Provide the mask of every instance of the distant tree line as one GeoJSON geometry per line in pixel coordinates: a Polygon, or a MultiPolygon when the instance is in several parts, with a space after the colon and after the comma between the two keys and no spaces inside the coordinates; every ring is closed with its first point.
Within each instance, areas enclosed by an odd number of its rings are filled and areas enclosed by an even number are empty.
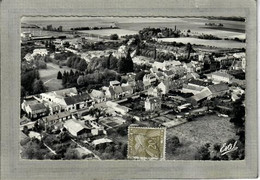
{"type": "Polygon", "coordinates": [[[94,26],[96,27],[91,27],[85,26],[87,27],[81,27],[71,28],[70,30],[74,31],[75,30],[80,30],[78,31],[83,30],[94,30],[109,29],[119,29],[119,27],[115,26],[104,27],[100,27],[94,26]]]}
{"type": "Polygon", "coordinates": [[[55,31],[62,32],[63,30],[62,31],[63,27],[61,26],[60,26],[57,28],[56,28],[51,25],[47,25],[46,27],[43,27],[43,30],[51,31],[55,31]]]}
{"type": "Polygon", "coordinates": [[[201,39],[214,40],[220,40],[222,39],[218,37],[211,34],[201,34],[203,35],[199,35],[198,38],[201,39]]]}
{"type": "Polygon", "coordinates": [[[176,37],[180,37],[180,33],[181,31],[176,29],[176,26],[174,30],[170,28],[152,28],[148,27],[150,28],[144,28],[144,29],[139,31],[140,38],[143,40],[146,40],[154,38],[165,38],[176,37]]]}
{"type": "Polygon", "coordinates": [[[206,26],[217,26],[222,27],[225,26],[221,23],[216,24],[218,23],[205,23],[206,26]]]}
{"type": "Polygon", "coordinates": [[[82,46],[82,50],[83,52],[88,51],[99,50],[114,49],[118,49],[122,44],[122,42],[114,41],[113,43],[112,41],[108,42],[101,42],[103,41],[97,42],[92,42],[86,41],[88,42],[84,42],[84,44],[82,46]]]}
{"type": "Polygon", "coordinates": [[[239,17],[235,16],[231,17],[225,17],[227,16],[223,17],[223,16],[218,17],[214,16],[206,17],[209,19],[214,19],[223,20],[236,21],[240,21],[245,22],[245,18],[243,17],[239,17]]]}

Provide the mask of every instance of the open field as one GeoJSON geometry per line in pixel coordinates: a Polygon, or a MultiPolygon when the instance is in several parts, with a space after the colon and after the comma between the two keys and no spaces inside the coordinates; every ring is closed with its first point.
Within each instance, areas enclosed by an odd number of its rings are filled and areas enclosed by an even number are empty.
{"type": "MultiPolygon", "coordinates": [[[[27,17],[22,20],[23,22],[37,25],[41,27],[45,27],[51,23],[54,27],[63,26],[63,30],[70,30],[70,28],[81,27],[108,27],[115,24],[121,29],[112,29],[104,30],[99,31],[100,35],[109,35],[113,33],[118,33],[120,36],[129,33],[130,34],[135,33],[144,28],[150,27],[155,28],[166,28],[164,27],[172,28],[176,28],[182,31],[186,31],[190,29],[192,33],[198,33],[211,34],[222,38],[227,37],[237,37],[245,33],[245,22],[234,21],[224,20],[218,20],[203,18],[184,18],[150,17],[88,17],[79,17],[81,18],[73,17],[45,18],[45,19],[34,17],[27,17]],[[224,25],[222,29],[211,27],[205,26],[205,23],[220,23],[224,25]]],[[[92,31],[85,31],[91,33],[97,33],[97,30],[92,31]]],[[[41,33],[48,33],[48,31],[43,32],[41,33]]],[[[37,31],[37,29],[34,30],[37,31]]]]}
{"type": "Polygon", "coordinates": [[[47,69],[40,69],[39,71],[40,77],[44,84],[48,89],[48,91],[52,91],[61,89],[62,88],[63,88],[62,84],[62,80],[58,80],[57,77],[58,72],[60,71],[62,74],[65,71],[69,71],[72,69],[64,65],[61,69],[58,65],[57,65],[53,63],[46,63],[47,65],[47,69]]]}
{"type": "Polygon", "coordinates": [[[209,116],[205,116],[198,118],[194,121],[190,122],[177,126],[173,128],[167,129],[167,139],[172,138],[170,137],[177,136],[180,140],[182,146],[177,148],[175,152],[171,152],[171,149],[166,149],[166,160],[193,160],[198,148],[207,143],[211,143],[213,145],[216,143],[224,144],[228,140],[236,136],[235,131],[233,125],[229,122],[229,118],[219,117],[216,115],[211,115],[209,116]]]}
{"type": "Polygon", "coordinates": [[[112,34],[118,34],[119,37],[127,35],[138,34],[138,31],[129,30],[123,29],[103,29],[99,30],[92,30],[78,31],[82,33],[86,33],[93,34],[103,36],[110,36],[112,34]]]}
{"type": "Polygon", "coordinates": [[[199,45],[212,46],[223,48],[245,48],[245,43],[233,41],[227,40],[211,40],[201,39],[190,37],[183,37],[179,38],[158,38],[158,41],[169,42],[181,42],[185,44],[188,43],[195,44],[199,45]]]}

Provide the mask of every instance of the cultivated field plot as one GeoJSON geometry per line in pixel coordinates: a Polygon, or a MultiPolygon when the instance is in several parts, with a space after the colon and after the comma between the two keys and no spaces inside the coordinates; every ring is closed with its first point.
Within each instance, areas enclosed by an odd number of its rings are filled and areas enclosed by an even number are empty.
{"type": "Polygon", "coordinates": [[[110,36],[112,34],[118,34],[119,37],[127,35],[137,34],[139,32],[130,30],[122,29],[103,29],[99,30],[94,30],[78,31],[82,33],[86,33],[93,34],[103,36],[110,36]]]}
{"type": "Polygon", "coordinates": [[[174,136],[176,136],[179,138],[182,145],[173,152],[172,153],[170,149],[166,149],[166,159],[171,160],[194,160],[195,153],[197,152],[198,148],[207,143],[213,144],[218,143],[223,144],[228,140],[236,137],[234,126],[229,122],[229,118],[219,117],[216,115],[210,115],[208,116],[204,116],[197,119],[191,122],[187,123],[168,129],[167,130],[167,140],[174,136]]]}
{"type": "Polygon", "coordinates": [[[64,71],[68,71],[68,73],[71,69],[71,68],[64,66],[61,68],[57,65],[53,63],[46,63],[47,65],[47,69],[40,69],[39,71],[40,77],[44,84],[48,89],[48,91],[52,91],[61,89],[62,88],[63,88],[61,80],[57,79],[57,75],[59,71],[63,74],[64,71]]]}
{"type": "Polygon", "coordinates": [[[114,128],[124,123],[125,122],[122,118],[118,117],[105,117],[107,118],[103,118],[99,120],[99,123],[108,128],[114,128]]]}
{"type": "Polygon", "coordinates": [[[211,46],[223,48],[245,48],[245,43],[239,42],[228,40],[213,40],[199,39],[191,37],[182,37],[180,38],[158,38],[158,41],[167,42],[176,42],[180,43],[181,42],[185,44],[188,43],[199,45],[211,46]]]}

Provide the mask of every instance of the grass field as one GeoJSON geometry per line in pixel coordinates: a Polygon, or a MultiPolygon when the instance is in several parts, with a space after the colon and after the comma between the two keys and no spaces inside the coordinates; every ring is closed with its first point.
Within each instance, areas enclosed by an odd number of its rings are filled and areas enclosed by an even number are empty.
{"type": "Polygon", "coordinates": [[[182,37],[180,38],[159,38],[158,41],[169,42],[181,42],[185,44],[188,43],[195,44],[199,45],[212,46],[223,48],[245,48],[245,43],[227,40],[213,40],[199,39],[191,37],[182,37]]]}
{"type": "Polygon", "coordinates": [[[62,73],[65,71],[69,71],[72,69],[68,67],[63,67],[61,68],[57,65],[53,63],[47,63],[47,69],[40,69],[39,71],[40,77],[44,84],[48,89],[48,91],[52,91],[61,89],[62,87],[63,89],[62,82],[62,81],[57,79],[57,75],[59,71],[62,73]]]}
{"type": "Polygon", "coordinates": [[[209,115],[211,116],[206,116],[198,118],[195,121],[189,122],[173,128],[167,129],[167,139],[172,138],[170,137],[176,136],[179,138],[182,145],[173,152],[172,153],[170,149],[166,149],[166,160],[193,160],[198,148],[207,143],[211,143],[213,145],[216,143],[224,144],[228,140],[236,136],[233,124],[230,123],[228,118],[219,117],[215,115],[209,115]]]}

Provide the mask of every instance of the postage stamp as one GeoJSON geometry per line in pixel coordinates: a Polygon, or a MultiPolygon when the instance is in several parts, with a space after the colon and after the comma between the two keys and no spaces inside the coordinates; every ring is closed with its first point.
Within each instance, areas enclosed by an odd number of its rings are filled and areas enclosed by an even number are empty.
{"type": "Polygon", "coordinates": [[[156,160],[157,159],[161,160],[165,159],[165,145],[166,129],[164,128],[157,128],[137,127],[129,127],[128,132],[128,159],[152,159],[156,160]]]}

